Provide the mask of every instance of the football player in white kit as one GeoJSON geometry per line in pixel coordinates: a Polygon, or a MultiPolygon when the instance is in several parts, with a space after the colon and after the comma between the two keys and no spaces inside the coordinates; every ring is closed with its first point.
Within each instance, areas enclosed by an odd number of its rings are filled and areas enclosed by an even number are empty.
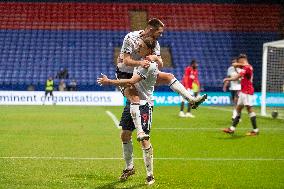
{"type": "MultiPolygon", "coordinates": [[[[123,43],[120,54],[117,60],[118,62],[117,66],[116,75],[117,79],[128,79],[132,76],[134,67],[141,66],[147,68],[150,62],[146,59],[142,59],[143,55],[139,51],[139,39],[150,37],[154,38],[156,40],[163,34],[164,24],[158,19],[154,18],[149,20],[147,26],[145,30],[136,31],[128,33],[125,37],[123,43]]],[[[140,141],[149,138],[149,136],[143,132],[141,125],[141,117],[139,111],[139,98],[136,91],[135,87],[129,87],[120,87],[121,91],[128,100],[125,107],[121,117],[120,126],[122,126],[128,123],[133,121],[137,130],[137,140],[140,141]],[[129,117],[129,110],[131,115],[129,117]]],[[[202,96],[195,97],[191,95],[177,79],[170,73],[160,72],[157,79],[157,83],[167,85],[169,85],[172,90],[178,93],[182,96],[193,105],[193,108],[195,108],[200,104],[206,99],[206,95],[202,96]]],[[[151,47],[151,60],[155,60],[160,67],[164,66],[160,55],[160,46],[157,40],[153,47],[151,47]]],[[[125,138],[129,138],[130,133],[126,130],[122,130],[121,137],[123,142],[125,138]]]]}
{"type": "MultiPolygon", "coordinates": [[[[122,79],[112,80],[107,78],[107,76],[103,75],[102,78],[98,78],[97,81],[100,85],[116,85],[129,88],[133,87],[138,94],[139,106],[140,114],[142,118],[141,122],[141,126],[144,132],[148,135],[150,132],[152,117],[152,97],[155,85],[161,73],[158,69],[159,64],[153,61],[150,61],[149,67],[145,68],[142,66],[137,67],[134,69],[133,76],[129,79],[122,79]]],[[[133,148],[131,138],[131,134],[134,129],[137,126],[132,123],[136,120],[128,121],[130,116],[129,115],[130,108],[125,108],[123,113],[124,117],[122,118],[121,123],[122,129],[131,133],[123,138],[123,146],[124,158],[126,162],[126,168],[120,178],[122,180],[126,180],[130,176],[135,173],[134,169],[133,160],[133,148]]],[[[147,172],[147,176],[146,180],[147,184],[154,184],[153,167],[153,149],[150,142],[149,138],[140,141],[142,146],[145,166],[147,172]]],[[[148,38],[142,38],[138,40],[139,44],[139,52],[143,57],[150,53],[149,49],[154,49],[156,41],[150,37],[148,38]]],[[[149,60],[157,60],[156,56],[148,56],[149,60]]]]}
{"type": "MultiPolygon", "coordinates": [[[[224,82],[223,89],[224,92],[226,92],[229,85],[229,89],[231,93],[231,99],[233,103],[234,107],[232,117],[232,121],[237,115],[237,113],[236,108],[239,96],[239,93],[241,89],[241,85],[240,80],[236,80],[234,81],[230,81],[224,82]]],[[[235,57],[232,61],[232,65],[228,68],[227,73],[227,77],[232,78],[239,74],[241,70],[240,68],[236,67],[233,66],[234,63],[237,63],[237,59],[235,57]]]]}
{"type": "MultiPolygon", "coordinates": [[[[133,76],[129,79],[122,79],[112,80],[107,78],[107,76],[103,75],[102,78],[98,78],[97,82],[101,85],[117,85],[123,87],[127,87],[134,86],[138,94],[139,98],[139,107],[141,118],[142,116],[141,126],[145,134],[149,135],[151,127],[152,117],[152,109],[153,105],[152,101],[152,97],[158,74],[158,64],[155,62],[150,62],[149,66],[146,69],[141,66],[134,68],[133,76]]],[[[149,186],[155,182],[153,174],[153,149],[149,138],[146,140],[140,140],[143,152],[144,163],[146,168],[147,175],[146,182],[149,186]]],[[[124,156],[126,163],[126,168],[120,178],[122,180],[126,180],[130,176],[135,173],[134,169],[133,154],[133,146],[130,137],[128,140],[123,142],[124,156]]],[[[131,132],[135,129],[135,125],[133,123],[124,121],[124,124],[122,124],[123,130],[127,130],[131,132]]],[[[131,109],[127,108],[123,111],[125,111],[125,117],[130,110],[131,109]]]]}

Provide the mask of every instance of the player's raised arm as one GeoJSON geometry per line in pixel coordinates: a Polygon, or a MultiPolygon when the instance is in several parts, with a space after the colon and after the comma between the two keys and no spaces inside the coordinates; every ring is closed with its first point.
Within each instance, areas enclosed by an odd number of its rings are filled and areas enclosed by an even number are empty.
{"type": "Polygon", "coordinates": [[[123,41],[123,43],[122,47],[121,52],[123,55],[123,63],[127,66],[135,67],[140,66],[144,67],[145,68],[149,67],[149,63],[150,64],[148,60],[134,60],[131,56],[131,54],[135,52],[137,50],[138,46],[138,45],[130,36],[130,34],[126,35],[123,41]]]}
{"type": "Polygon", "coordinates": [[[134,67],[141,66],[145,68],[148,68],[150,64],[151,63],[147,60],[143,60],[139,61],[132,59],[130,54],[126,53],[124,53],[123,62],[125,65],[134,67]]]}
{"type": "Polygon", "coordinates": [[[97,79],[97,83],[101,85],[113,85],[124,86],[128,86],[133,85],[143,79],[138,75],[136,74],[135,73],[131,79],[118,79],[114,80],[110,79],[105,75],[102,74],[102,77],[98,78],[97,79]]]}
{"type": "Polygon", "coordinates": [[[225,81],[224,80],[223,91],[226,92],[229,85],[229,81],[225,81]]]}
{"type": "Polygon", "coordinates": [[[233,77],[227,78],[226,77],[223,81],[223,82],[232,81],[239,80],[237,79],[241,78],[241,74],[238,74],[233,77]]]}

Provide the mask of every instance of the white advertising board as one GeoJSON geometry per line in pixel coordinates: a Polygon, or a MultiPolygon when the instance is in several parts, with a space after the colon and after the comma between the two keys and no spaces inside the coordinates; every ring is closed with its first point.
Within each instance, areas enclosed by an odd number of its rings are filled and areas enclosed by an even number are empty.
{"type": "MultiPolygon", "coordinates": [[[[56,105],[81,105],[104,106],[123,106],[123,95],[119,92],[66,92],[60,92],[57,91],[53,92],[56,105]]],[[[44,97],[45,91],[0,91],[0,105],[42,105],[44,101],[44,97]]],[[[52,98],[48,94],[45,104],[48,105],[52,105],[53,103],[52,98]]]]}

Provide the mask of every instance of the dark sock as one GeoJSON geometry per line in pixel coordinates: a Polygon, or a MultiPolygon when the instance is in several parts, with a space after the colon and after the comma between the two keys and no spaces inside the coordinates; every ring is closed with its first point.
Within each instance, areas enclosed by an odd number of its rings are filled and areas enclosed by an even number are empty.
{"type": "Polygon", "coordinates": [[[235,127],[236,127],[239,122],[240,118],[240,116],[239,115],[235,117],[232,123],[232,126],[235,127]]]}
{"type": "Polygon", "coordinates": [[[180,111],[183,111],[184,109],[184,102],[181,102],[181,106],[180,111]]]}
{"type": "Polygon", "coordinates": [[[191,111],[191,107],[190,103],[188,103],[188,107],[187,112],[190,112],[191,111]]]}
{"type": "Polygon", "coordinates": [[[257,129],[256,120],[256,116],[252,116],[254,117],[250,117],[251,123],[253,127],[253,129],[257,129]]]}

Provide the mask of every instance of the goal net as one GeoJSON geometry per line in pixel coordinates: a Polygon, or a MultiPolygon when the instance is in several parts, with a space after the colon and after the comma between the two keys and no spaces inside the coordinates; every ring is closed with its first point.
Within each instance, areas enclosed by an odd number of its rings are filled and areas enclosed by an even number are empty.
{"type": "Polygon", "coordinates": [[[263,62],[262,69],[262,87],[261,106],[261,115],[265,116],[266,114],[267,100],[267,94],[268,92],[279,93],[283,93],[284,91],[284,40],[278,40],[280,41],[276,41],[263,44],[263,59],[262,64],[263,62]]]}

